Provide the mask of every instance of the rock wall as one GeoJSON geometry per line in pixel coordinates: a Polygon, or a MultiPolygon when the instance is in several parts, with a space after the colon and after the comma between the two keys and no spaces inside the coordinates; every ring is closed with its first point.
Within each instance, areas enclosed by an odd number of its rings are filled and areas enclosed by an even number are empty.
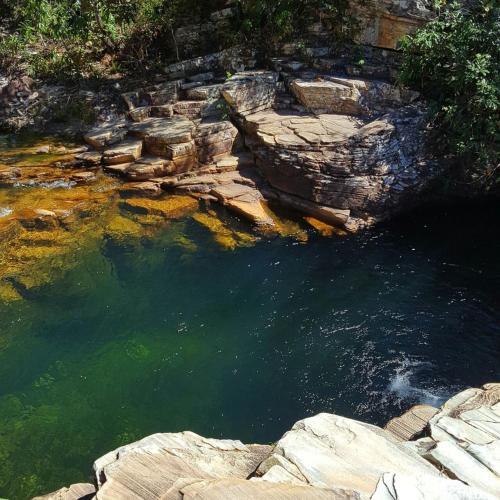
{"type": "Polygon", "coordinates": [[[350,221],[345,225],[349,228],[379,220],[417,203],[421,195],[444,170],[432,159],[426,146],[425,109],[421,104],[415,104],[416,94],[381,81],[345,78],[304,68],[279,60],[280,74],[272,72],[247,73],[233,77],[225,85],[222,92],[245,138],[245,143],[254,155],[258,168],[270,186],[276,190],[275,197],[284,203],[297,207],[304,202],[311,202],[316,206],[348,212],[350,221]]]}
{"type": "Polygon", "coordinates": [[[468,389],[452,398],[439,409],[417,407],[382,429],[369,424],[325,413],[298,422],[274,445],[246,445],[238,441],[207,439],[191,432],[171,434],[157,434],[113,451],[95,461],[93,469],[93,484],[71,486],[34,500],[152,500],[156,499],[241,500],[286,500],[290,499],[373,500],[492,500],[500,497],[500,384],[489,384],[480,389],[468,389]],[[419,439],[407,442],[401,435],[408,432],[419,439]]]}

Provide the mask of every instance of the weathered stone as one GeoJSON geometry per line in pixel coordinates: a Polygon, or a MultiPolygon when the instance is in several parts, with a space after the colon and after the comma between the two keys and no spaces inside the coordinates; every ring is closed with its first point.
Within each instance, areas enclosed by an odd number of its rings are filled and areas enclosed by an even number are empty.
{"type": "Polygon", "coordinates": [[[90,484],[75,484],[67,488],[63,488],[53,493],[46,495],[32,498],[32,500],[89,500],[95,496],[96,490],[95,486],[90,484]]]}
{"type": "Polygon", "coordinates": [[[142,122],[149,117],[150,117],[152,108],[151,106],[142,106],[144,107],[135,108],[130,111],[129,112],[129,116],[132,121],[137,122],[142,122]]]}
{"type": "Polygon", "coordinates": [[[175,173],[175,167],[171,161],[165,158],[151,156],[147,156],[131,164],[125,169],[125,174],[129,179],[139,181],[148,180],[153,178],[175,173]]]}
{"type": "Polygon", "coordinates": [[[175,434],[157,434],[111,452],[95,462],[94,468],[99,489],[98,500],[143,499],[178,498],[180,491],[185,484],[180,486],[178,482],[184,478],[192,481],[198,479],[228,479],[235,478],[246,479],[269,454],[271,449],[269,446],[245,445],[237,441],[207,439],[190,432],[175,434]]]}
{"type": "Polygon", "coordinates": [[[321,221],[331,224],[345,226],[349,220],[350,216],[350,211],[320,205],[286,193],[278,191],[266,191],[266,195],[271,199],[277,200],[282,205],[314,217],[321,221]]]}
{"type": "Polygon", "coordinates": [[[151,116],[156,117],[172,117],[173,115],[173,105],[171,104],[164,104],[166,105],[151,106],[150,109],[151,116]]]}
{"type": "Polygon", "coordinates": [[[227,81],[222,90],[222,95],[233,111],[241,115],[245,115],[251,113],[261,110],[272,108],[276,98],[276,84],[278,76],[276,73],[268,72],[254,72],[256,73],[238,74],[227,81]]]}
{"type": "Polygon", "coordinates": [[[195,142],[193,141],[186,142],[177,144],[173,144],[166,146],[166,157],[170,159],[175,159],[179,157],[190,156],[195,156],[196,152],[195,142]]]}
{"type": "Polygon", "coordinates": [[[108,123],[97,126],[84,135],[84,140],[89,144],[99,150],[123,140],[127,133],[125,122],[116,122],[114,123],[108,123]]]}
{"type": "Polygon", "coordinates": [[[117,175],[124,176],[129,168],[135,163],[129,163],[113,165],[106,165],[103,167],[106,172],[117,175]]]}
{"type": "Polygon", "coordinates": [[[184,500],[278,500],[360,500],[360,495],[353,491],[338,489],[324,489],[303,485],[281,484],[275,484],[271,482],[257,481],[246,481],[242,479],[219,479],[217,480],[209,480],[194,482],[181,488],[180,491],[184,500]]]}
{"type": "Polygon", "coordinates": [[[220,202],[239,215],[249,220],[253,223],[259,226],[273,226],[274,222],[264,209],[262,202],[263,198],[259,191],[253,187],[247,185],[236,183],[229,183],[217,187],[211,190],[210,194],[214,195],[220,202]]]}
{"type": "Polygon", "coordinates": [[[177,116],[170,118],[150,118],[141,123],[134,124],[130,128],[130,133],[140,138],[144,139],[145,148],[150,154],[160,156],[168,156],[168,146],[173,144],[188,143],[192,140],[192,136],[195,126],[193,122],[184,117],[177,116]]]}
{"type": "Polygon", "coordinates": [[[15,179],[20,177],[21,175],[21,170],[15,167],[11,167],[7,168],[1,168],[0,171],[0,181],[7,181],[15,179]]]}
{"type": "Polygon", "coordinates": [[[471,455],[455,443],[448,441],[444,441],[438,443],[429,453],[430,459],[441,466],[455,477],[469,485],[485,491],[497,497],[500,497],[500,478],[471,455]]]}
{"type": "Polygon", "coordinates": [[[493,500],[494,497],[480,490],[465,485],[459,481],[455,481],[449,479],[426,476],[418,476],[414,477],[391,473],[386,473],[381,478],[374,493],[371,497],[371,500],[408,500],[406,499],[425,500],[493,500]]]}
{"type": "Polygon", "coordinates": [[[194,135],[197,148],[198,159],[202,163],[211,163],[217,156],[225,156],[231,153],[236,139],[238,135],[238,131],[230,121],[226,120],[224,121],[212,121],[200,124],[194,135]]]}
{"type": "Polygon", "coordinates": [[[152,106],[159,106],[176,102],[178,99],[178,93],[180,82],[175,81],[164,83],[158,86],[153,90],[151,90],[144,92],[144,96],[148,103],[152,106]]]}
{"type": "Polygon", "coordinates": [[[294,80],[290,86],[292,91],[301,104],[314,113],[333,113],[353,115],[361,115],[365,110],[360,102],[361,94],[357,88],[339,83],[328,81],[316,81],[294,80]]]}
{"type": "Polygon", "coordinates": [[[82,172],[76,173],[71,176],[71,179],[78,183],[79,184],[83,184],[95,181],[97,178],[95,173],[94,172],[90,172],[86,171],[88,172],[82,172]]]}
{"type": "Polygon", "coordinates": [[[418,455],[393,439],[391,434],[377,427],[330,414],[321,414],[297,423],[276,445],[274,453],[280,454],[299,469],[301,473],[312,486],[327,488],[332,487],[350,489],[369,495],[374,492],[380,476],[387,472],[391,472],[412,475],[428,475],[439,477],[438,471],[418,455]]]}
{"type": "Polygon", "coordinates": [[[478,445],[472,444],[467,447],[466,451],[482,464],[492,471],[495,474],[500,478],[500,439],[485,445],[478,445]]]}
{"type": "Polygon", "coordinates": [[[88,166],[95,167],[101,165],[102,159],[102,153],[95,151],[90,151],[88,152],[84,152],[76,155],[75,158],[77,161],[81,161],[84,164],[88,166]]]}
{"type": "Polygon", "coordinates": [[[191,119],[201,118],[203,109],[206,105],[205,101],[194,100],[192,101],[179,101],[173,105],[173,111],[175,114],[185,116],[191,119]]]}
{"type": "Polygon", "coordinates": [[[425,148],[425,122],[424,115],[419,108],[406,107],[367,124],[353,116],[321,114],[316,116],[287,112],[265,111],[246,116],[242,123],[246,132],[245,142],[255,156],[257,165],[270,185],[280,191],[322,206],[351,211],[351,221],[361,221],[352,227],[359,227],[385,217],[417,202],[417,197],[441,171],[433,161],[429,160],[425,148]]]}
{"type": "Polygon", "coordinates": [[[123,196],[159,196],[162,192],[161,184],[157,182],[146,181],[146,182],[133,183],[129,183],[119,192],[123,196]]]}
{"type": "Polygon", "coordinates": [[[142,140],[129,139],[106,150],[103,153],[102,159],[104,164],[108,165],[121,164],[135,161],[141,157],[143,144],[142,140]]]}
{"type": "Polygon", "coordinates": [[[221,95],[222,84],[214,84],[216,85],[200,86],[190,89],[186,91],[186,99],[194,101],[211,101],[219,99],[221,95]]]}
{"type": "Polygon", "coordinates": [[[413,440],[421,434],[427,426],[432,417],[438,413],[438,409],[428,405],[419,405],[413,407],[402,416],[392,419],[384,428],[401,441],[406,441],[413,440]]]}
{"type": "Polygon", "coordinates": [[[480,389],[468,389],[456,395],[446,402],[435,416],[429,422],[431,438],[422,439],[411,444],[417,452],[450,475],[459,479],[465,483],[500,497],[500,435],[499,431],[500,421],[500,414],[495,410],[500,400],[500,384],[489,384],[480,389]]]}

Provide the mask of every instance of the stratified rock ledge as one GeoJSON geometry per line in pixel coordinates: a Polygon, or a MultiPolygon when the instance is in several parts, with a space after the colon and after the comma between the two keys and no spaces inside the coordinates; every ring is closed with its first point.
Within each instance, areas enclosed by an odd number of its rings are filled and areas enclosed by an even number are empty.
{"type": "Polygon", "coordinates": [[[468,389],[454,396],[439,409],[426,406],[418,406],[389,423],[385,429],[332,414],[323,413],[298,422],[274,445],[245,445],[239,441],[208,439],[191,432],[153,435],[104,455],[94,462],[94,485],[77,484],[33,500],[175,500],[293,499],[358,500],[442,500],[491,500],[500,498],[500,383],[484,385],[481,389],[468,389]]]}

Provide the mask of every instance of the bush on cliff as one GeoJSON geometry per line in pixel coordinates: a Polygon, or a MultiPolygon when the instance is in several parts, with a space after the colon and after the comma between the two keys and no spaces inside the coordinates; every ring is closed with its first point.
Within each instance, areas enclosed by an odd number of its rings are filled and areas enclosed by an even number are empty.
{"type": "Polygon", "coordinates": [[[332,36],[332,40],[343,40],[351,38],[357,23],[351,13],[350,0],[238,0],[238,16],[239,23],[238,30],[248,42],[256,45],[265,52],[272,50],[274,45],[285,41],[300,40],[312,19],[317,18],[318,12],[323,20],[328,22],[332,36]]]}
{"type": "Polygon", "coordinates": [[[224,6],[224,0],[131,0],[15,0],[7,4],[0,0],[0,7],[10,18],[15,34],[0,42],[0,64],[14,71],[22,64],[35,77],[58,79],[75,79],[103,74],[106,66],[113,62],[139,68],[149,69],[161,58],[175,57],[175,38],[172,32],[182,19],[196,18],[202,14],[224,6]]]}
{"type": "MultiPolygon", "coordinates": [[[[15,70],[23,65],[32,76],[55,80],[74,79],[104,74],[109,66],[114,69],[149,70],[168,61],[179,59],[181,51],[175,36],[175,28],[194,23],[207,23],[211,12],[225,8],[228,2],[223,0],[0,0],[0,12],[11,21],[9,26],[16,31],[9,39],[0,42],[0,65],[15,70]]],[[[216,50],[240,43],[260,49],[261,55],[266,56],[279,44],[285,41],[301,41],[311,19],[319,13],[330,27],[335,40],[351,37],[355,22],[350,12],[350,0],[239,0],[233,4],[234,17],[206,50],[216,50]]]]}
{"type": "Polygon", "coordinates": [[[403,82],[422,92],[431,104],[431,116],[439,136],[435,142],[445,154],[450,153],[458,157],[467,170],[468,176],[488,187],[500,182],[499,152],[500,126],[499,108],[500,102],[500,33],[499,20],[500,8],[497,0],[480,0],[465,7],[454,3],[443,9],[439,16],[412,36],[406,38],[403,43],[404,61],[401,76],[403,82]]]}

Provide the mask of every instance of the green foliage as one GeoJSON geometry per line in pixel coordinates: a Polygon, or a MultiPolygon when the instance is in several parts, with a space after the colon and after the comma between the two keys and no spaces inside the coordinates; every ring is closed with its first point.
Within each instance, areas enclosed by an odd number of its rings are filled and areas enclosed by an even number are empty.
{"type": "Polygon", "coordinates": [[[498,172],[500,123],[499,111],[500,97],[500,48],[499,7],[496,1],[481,0],[466,9],[455,3],[444,9],[438,17],[416,33],[403,41],[404,62],[401,75],[402,82],[422,92],[431,104],[431,114],[439,136],[438,144],[443,148],[443,152],[457,155],[468,168],[473,178],[488,185],[500,181],[500,176],[498,172]]]}
{"type": "Polygon", "coordinates": [[[328,22],[333,35],[338,40],[344,40],[350,37],[355,29],[357,24],[351,12],[349,0],[239,0],[238,4],[239,8],[240,28],[241,32],[248,40],[259,43],[266,53],[274,44],[290,40],[304,33],[312,15],[320,14],[324,21],[328,22]]]}
{"type": "MultiPolygon", "coordinates": [[[[5,67],[21,58],[28,66],[29,73],[36,77],[59,79],[76,79],[101,74],[106,70],[100,62],[104,59],[111,70],[117,60],[124,69],[154,69],[160,61],[178,59],[183,55],[175,36],[175,28],[191,23],[210,21],[208,13],[226,7],[226,0],[103,0],[14,0],[7,2],[0,0],[0,8],[11,18],[16,29],[16,44],[11,40],[0,43],[0,63],[5,67]]],[[[355,24],[349,13],[349,0],[239,0],[234,9],[235,15],[226,28],[215,35],[212,43],[214,51],[240,42],[261,49],[261,54],[267,55],[281,42],[301,39],[312,16],[320,15],[339,39],[349,36],[355,24]]]]}
{"type": "MultiPolygon", "coordinates": [[[[224,0],[209,0],[202,2],[195,0],[15,0],[7,6],[0,1],[0,8],[12,18],[16,32],[16,43],[9,39],[0,44],[0,65],[7,67],[21,57],[28,66],[28,72],[37,77],[57,79],[74,79],[91,76],[96,72],[104,72],[99,63],[103,56],[108,54],[107,61],[112,65],[116,59],[134,67],[147,65],[149,59],[153,59],[159,54],[175,54],[174,29],[182,18],[192,18],[214,8],[223,8],[224,0]],[[24,50],[28,46],[31,55],[27,58],[24,50]]],[[[156,60],[151,60],[151,67],[155,65],[156,60]]]]}

